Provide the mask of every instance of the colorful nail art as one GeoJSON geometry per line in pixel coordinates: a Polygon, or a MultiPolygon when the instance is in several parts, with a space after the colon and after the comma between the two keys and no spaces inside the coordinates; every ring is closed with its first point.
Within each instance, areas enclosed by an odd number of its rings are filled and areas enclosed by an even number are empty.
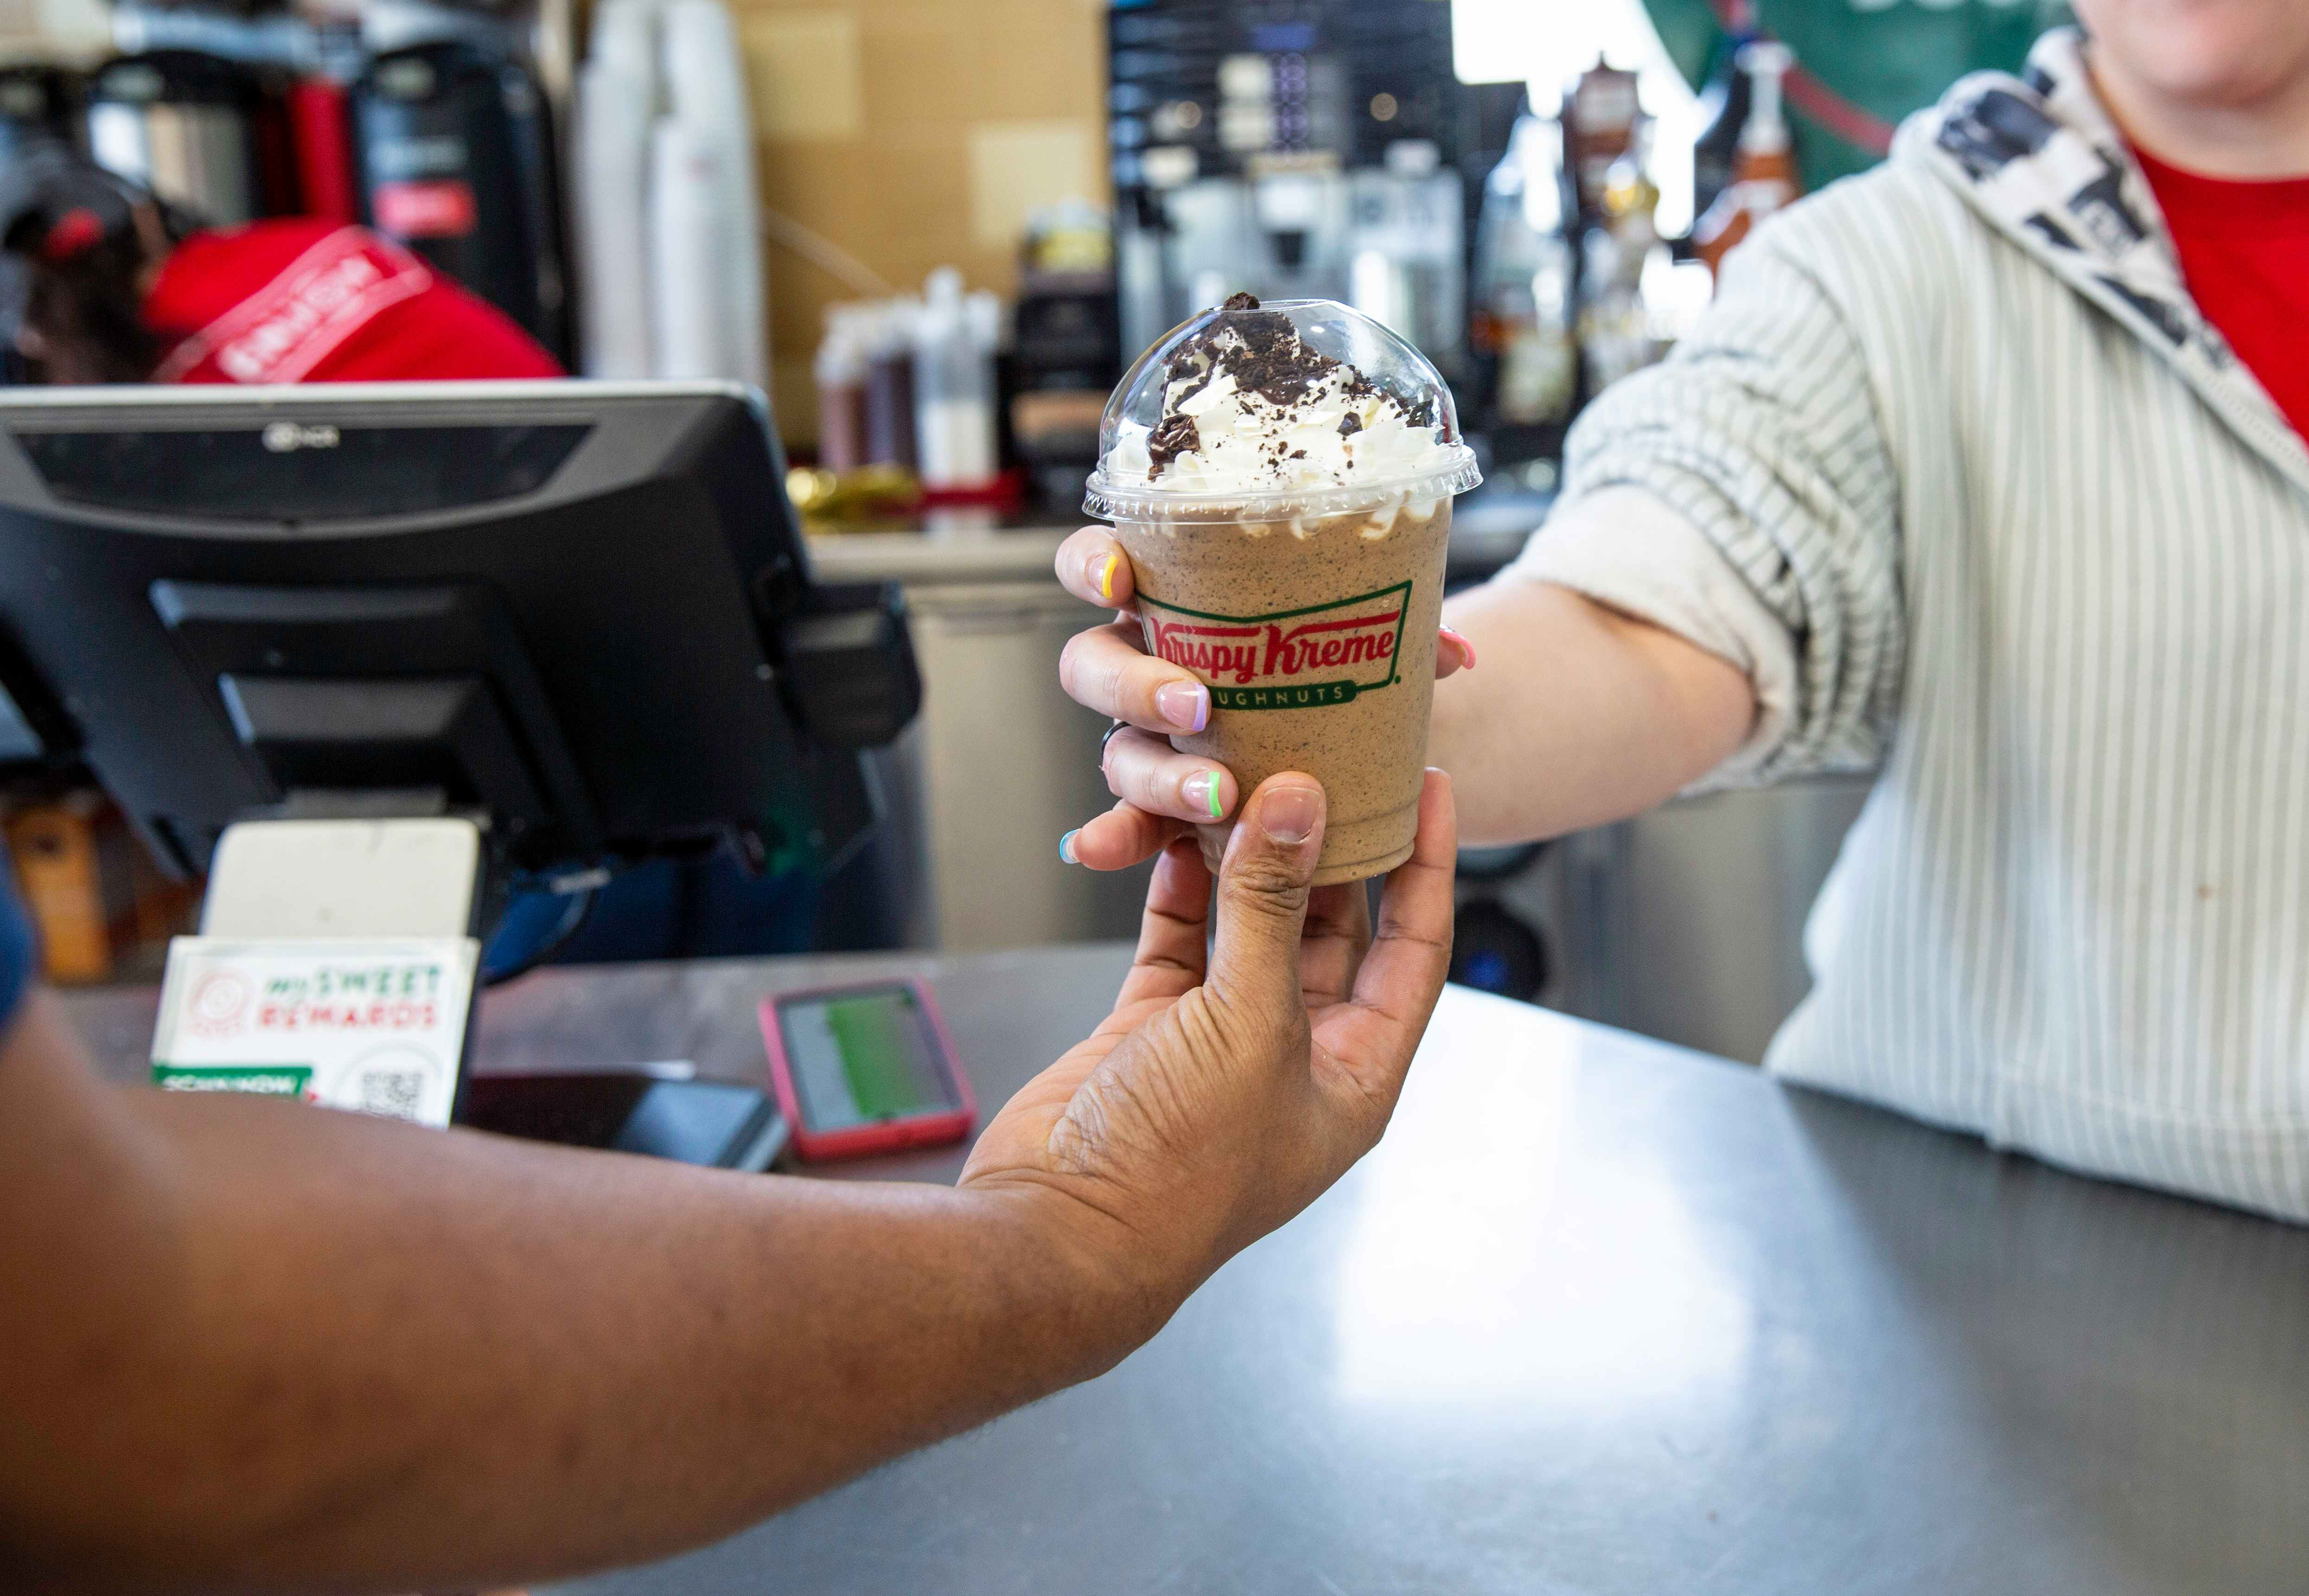
{"type": "Polygon", "coordinates": [[[1207,724],[1210,703],[1208,690],[1199,684],[1172,681],[1157,688],[1154,697],[1157,711],[1165,721],[1189,733],[1200,733],[1207,724]]]}
{"type": "Polygon", "coordinates": [[[1222,818],[1223,811],[1221,783],[1217,773],[1206,771],[1191,774],[1181,783],[1181,794],[1189,805],[1207,810],[1208,819],[1215,821],[1222,818]]]}
{"type": "Polygon", "coordinates": [[[1080,828],[1064,833],[1059,843],[1059,854],[1062,863],[1071,865],[1080,863],[1076,850],[1076,840],[1079,835],[1080,828]]]}
{"type": "Polygon", "coordinates": [[[1103,602],[1109,603],[1113,603],[1114,579],[1120,556],[1110,553],[1100,567],[1098,577],[1098,589],[1103,602]]]}

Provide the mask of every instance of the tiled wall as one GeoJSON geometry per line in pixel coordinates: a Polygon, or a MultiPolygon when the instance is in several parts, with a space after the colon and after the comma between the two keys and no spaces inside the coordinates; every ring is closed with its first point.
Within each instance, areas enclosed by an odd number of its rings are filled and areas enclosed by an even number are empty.
{"type": "MultiPolygon", "coordinates": [[[[1093,0],[731,0],[748,64],[765,207],[821,236],[898,288],[917,291],[924,274],[941,263],[960,266],[971,287],[1011,291],[1017,236],[1028,209],[1077,194],[1104,204],[1103,4],[1093,0]]],[[[858,290],[774,238],[767,248],[775,403],[788,440],[806,443],[816,431],[809,365],[828,302],[860,297],[858,290]]]]}

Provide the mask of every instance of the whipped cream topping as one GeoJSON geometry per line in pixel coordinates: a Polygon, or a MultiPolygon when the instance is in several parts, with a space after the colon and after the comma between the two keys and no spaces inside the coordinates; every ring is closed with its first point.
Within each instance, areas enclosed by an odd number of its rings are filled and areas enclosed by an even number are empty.
{"type": "Polygon", "coordinates": [[[1257,299],[1239,294],[1224,308],[1229,314],[1180,349],[1167,375],[1162,416],[1154,427],[1123,422],[1103,464],[1107,481],[1180,493],[1302,491],[1395,481],[1452,469],[1461,451],[1441,436],[1431,399],[1409,410],[1350,365],[1306,347],[1286,315],[1259,311],[1257,299]]]}

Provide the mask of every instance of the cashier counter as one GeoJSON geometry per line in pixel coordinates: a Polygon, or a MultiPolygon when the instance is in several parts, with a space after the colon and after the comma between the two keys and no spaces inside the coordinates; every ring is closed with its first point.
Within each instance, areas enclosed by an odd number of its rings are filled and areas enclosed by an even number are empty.
{"type": "MultiPolygon", "coordinates": [[[[2309,1232],[2193,1202],[2080,1178],[1731,1063],[1457,986],[1444,993],[1386,1139],[1310,1210],[1220,1271],[1148,1345],[1110,1373],[688,1556],[559,1587],[586,1596],[1007,1596],[1016,1592],[1581,1596],[1941,1596],[1958,1591],[2054,1596],[2271,1596],[2299,1592],[2308,1562],[2309,1232]]],[[[486,1072],[628,1067],[636,1059],[689,1059],[705,1078],[759,1083],[765,1064],[755,1006],[775,993],[905,975],[930,982],[986,1111],[1094,1028],[1121,981],[1129,950],[1106,943],[973,954],[890,954],[543,969],[484,998],[472,1062],[486,1072]]],[[[70,999],[74,1020],[116,1079],[140,1079],[154,994],[119,990],[70,999]]],[[[820,1167],[822,1177],[952,1181],[959,1147],[820,1167]]]]}

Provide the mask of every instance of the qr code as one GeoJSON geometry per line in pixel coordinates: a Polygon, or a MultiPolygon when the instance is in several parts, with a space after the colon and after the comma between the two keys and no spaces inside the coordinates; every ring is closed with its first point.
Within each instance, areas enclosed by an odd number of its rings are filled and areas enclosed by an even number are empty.
{"type": "Polygon", "coordinates": [[[364,1113],[412,1120],[419,1116],[424,1074],[416,1071],[370,1071],[360,1075],[359,1109],[364,1113]]]}

